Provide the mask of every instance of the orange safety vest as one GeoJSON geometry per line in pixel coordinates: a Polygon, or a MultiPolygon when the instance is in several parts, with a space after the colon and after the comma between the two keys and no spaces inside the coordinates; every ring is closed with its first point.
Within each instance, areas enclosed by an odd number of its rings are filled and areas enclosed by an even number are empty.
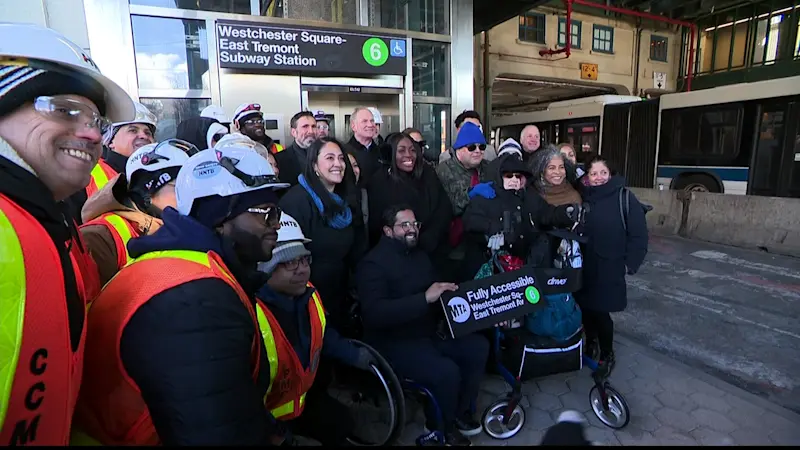
{"type": "MultiPolygon", "coordinates": [[[[244,306],[248,309],[256,326],[258,322],[253,304],[220,258],[215,252],[180,251],[151,252],[135,259],[111,279],[89,309],[84,381],[75,414],[76,431],[72,443],[76,445],[89,444],[116,445],[159,445],[160,441],[138,387],[125,370],[120,356],[120,342],[126,325],[139,308],[155,296],[176,286],[200,279],[217,278],[224,281],[235,290],[244,306]]],[[[252,344],[253,376],[255,381],[258,374],[261,345],[260,336],[256,333],[252,344]]]]}
{"type": "Polygon", "coordinates": [[[281,144],[273,143],[273,144],[270,149],[271,153],[276,154],[284,150],[284,148],[281,144]]]}
{"type": "Polygon", "coordinates": [[[128,241],[136,237],[140,236],[138,229],[127,220],[117,214],[111,213],[107,213],[83,224],[80,228],[93,225],[97,225],[106,227],[110,233],[114,241],[116,249],[118,270],[120,270],[131,261],[127,248],[128,241]]]}
{"type": "MultiPolygon", "coordinates": [[[[258,321],[269,362],[270,372],[270,384],[265,399],[265,404],[275,418],[281,420],[290,420],[300,416],[304,408],[306,395],[314,381],[320,358],[326,324],[325,313],[320,296],[315,289],[312,298],[308,305],[311,327],[310,361],[308,369],[303,368],[292,345],[286,337],[274,316],[266,306],[259,300],[257,312],[258,321]]],[[[308,287],[314,288],[309,282],[308,287]]]]}
{"type": "Polygon", "coordinates": [[[86,189],[87,198],[92,196],[104,186],[113,178],[118,174],[115,170],[102,159],[101,158],[91,172],[91,179],[89,184],[86,189]]]}
{"type": "MultiPolygon", "coordinates": [[[[76,351],[72,352],[65,288],[60,258],[51,238],[36,219],[7,197],[0,194],[0,310],[2,314],[0,340],[0,397],[0,445],[35,445],[62,446],[68,444],[72,418],[81,382],[86,326],[84,322],[80,343],[76,351]]],[[[75,275],[78,292],[83,302],[88,303],[99,291],[99,275],[90,256],[82,251],[82,243],[79,237],[71,245],[70,257],[75,275]]]]}

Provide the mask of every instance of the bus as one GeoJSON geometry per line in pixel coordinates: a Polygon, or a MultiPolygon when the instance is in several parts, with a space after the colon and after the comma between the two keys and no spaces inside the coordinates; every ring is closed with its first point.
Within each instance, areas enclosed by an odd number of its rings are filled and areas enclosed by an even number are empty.
{"type": "MultiPolygon", "coordinates": [[[[580,121],[598,125],[597,149],[624,175],[630,186],[745,195],[800,197],[800,76],[726,86],[690,92],[666,94],[655,99],[636,101],[602,101],[603,96],[586,99],[586,104],[596,105],[593,113],[581,114],[580,121]]],[[[498,119],[496,134],[501,136],[531,123],[549,126],[548,110],[498,119]]],[[[584,143],[569,135],[560,136],[550,133],[545,142],[561,142],[584,143]]],[[[562,116],[568,111],[563,108],[552,108],[562,116]]],[[[572,124],[572,115],[558,119],[572,124]]]]}
{"type": "Polygon", "coordinates": [[[529,124],[535,124],[539,128],[542,142],[555,144],[566,142],[572,143],[576,150],[576,155],[580,161],[581,155],[598,154],[601,145],[603,121],[603,112],[605,105],[618,104],[642,101],[640,97],[634,96],[612,95],[603,95],[550,103],[546,110],[515,114],[510,116],[493,119],[493,124],[495,140],[494,144],[497,149],[506,138],[512,138],[519,141],[522,129],[529,124]]]}

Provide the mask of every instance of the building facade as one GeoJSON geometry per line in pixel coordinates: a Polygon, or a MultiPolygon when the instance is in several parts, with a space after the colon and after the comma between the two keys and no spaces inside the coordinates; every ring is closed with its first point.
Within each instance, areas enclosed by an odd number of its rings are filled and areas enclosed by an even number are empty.
{"type": "Polygon", "coordinates": [[[475,37],[476,103],[498,115],[541,109],[550,102],[588,96],[610,94],[646,96],[675,91],[681,57],[681,35],[677,26],[644,20],[637,22],[635,17],[624,16],[618,17],[606,16],[604,10],[577,10],[570,15],[570,54],[567,58],[565,52],[549,55],[545,52],[566,47],[566,10],[562,7],[541,6],[497,26],[488,32],[475,37]],[[492,104],[486,108],[487,101],[492,104]]]}
{"type": "Polygon", "coordinates": [[[283,143],[290,143],[289,118],[300,110],[324,111],[331,119],[331,131],[341,140],[350,138],[349,117],[355,106],[375,106],[383,115],[382,135],[411,126],[421,129],[429,145],[443,149],[452,141],[452,113],[473,108],[473,41],[472,0],[32,0],[28,2],[0,0],[4,21],[37,23],[58,30],[87,50],[103,72],[122,86],[132,97],[148,106],[159,118],[158,139],[173,137],[179,121],[197,114],[208,104],[219,104],[230,115],[241,102],[261,103],[269,136],[283,143]]]}

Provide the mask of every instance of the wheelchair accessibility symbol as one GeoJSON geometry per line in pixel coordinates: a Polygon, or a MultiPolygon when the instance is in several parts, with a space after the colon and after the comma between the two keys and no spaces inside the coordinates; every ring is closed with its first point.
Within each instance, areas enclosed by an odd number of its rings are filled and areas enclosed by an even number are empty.
{"type": "Polygon", "coordinates": [[[452,297],[448,302],[448,306],[450,309],[451,316],[453,321],[457,323],[464,323],[469,319],[470,315],[470,307],[468,303],[464,298],[458,297],[452,297]]]}
{"type": "Polygon", "coordinates": [[[390,52],[391,56],[396,57],[406,57],[406,40],[401,40],[391,39],[390,42],[390,52]]]}

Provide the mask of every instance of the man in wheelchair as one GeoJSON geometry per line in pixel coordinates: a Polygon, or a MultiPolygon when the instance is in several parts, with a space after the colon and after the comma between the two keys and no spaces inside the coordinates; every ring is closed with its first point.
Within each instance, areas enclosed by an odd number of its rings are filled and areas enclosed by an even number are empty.
{"type": "Polygon", "coordinates": [[[351,366],[367,370],[373,361],[371,354],[365,348],[359,348],[340,336],[338,332],[326,323],[323,302],[313,286],[309,283],[311,255],[305,246],[310,240],[305,238],[297,222],[286,213],[282,213],[277,243],[271,260],[260,264],[258,269],[271,275],[268,281],[257,293],[260,326],[263,334],[265,329],[262,319],[270,318],[269,328],[276,348],[278,370],[285,368],[288,372],[285,378],[273,379],[272,385],[265,402],[276,418],[284,421],[291,433],[312,438],[325,445],[345,445],[355,425],[347,408],[327,393],[327,380],[316,377],[321,358],[330,358],[351,366]],[[301,397],[300,406],[283,416],[273,406],[285,404],[281,399],[287,392],[290,397],[295,390],[307,392],[304,404],[301,397]]]}
{"type": "Polygon", "coordinates": [[[441,293],[458,289],[455,284],[437,282],[436,270],[425,252],[416,248],[420,226],[412,209],[404,204],[389,208],[383,215],[383,236],[374,249],[363,258],[357,269],[357,289],[360,302],[365,341],[375,347],[390,363],[398,376],[413,380],[430,390],[439,405],[443,422],[435,429],[430,413],[425,427],[431,432],[436,431],[443,432],[447,445],[472,445],[468,437],[481,432],[481,424],[474,418],[473,405],[477,397],[489,352],[489,343],[483,335],[475,334],[453,340],[444,338],[442,308],[437,304],[441,293]]]}

